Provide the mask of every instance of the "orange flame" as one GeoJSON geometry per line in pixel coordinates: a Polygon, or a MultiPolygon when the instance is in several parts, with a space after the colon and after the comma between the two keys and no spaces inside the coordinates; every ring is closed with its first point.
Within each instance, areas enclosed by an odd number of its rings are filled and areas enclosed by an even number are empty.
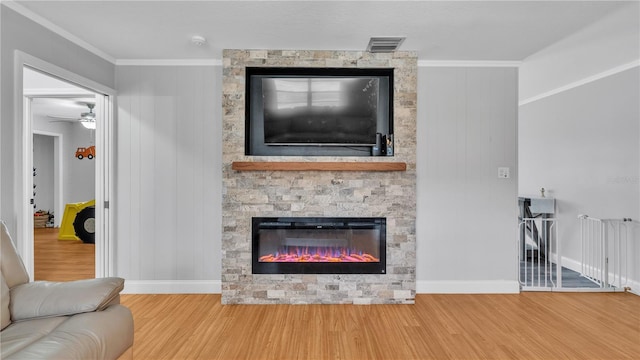
{"type": "Polygon", "coordinates": [[[284,251],[278,252],[275,254],[268,254],[259,257],[259,262],[379,262],[380,260],[372,255],[367,253],[358,253],[344,249],[337,250],[333,249],[326,249],[313,251],[309,251],[309,248],[302,248],[294,247],[284,251]]]}

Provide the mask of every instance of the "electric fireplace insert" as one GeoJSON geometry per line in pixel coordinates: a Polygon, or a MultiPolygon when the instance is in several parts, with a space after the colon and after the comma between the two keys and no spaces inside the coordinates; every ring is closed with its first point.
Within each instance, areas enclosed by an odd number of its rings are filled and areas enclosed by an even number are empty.
{"type": "Polygon", "coordinates": [[[253,217],[252,222],[252,274],[386,274],[386,218],[307,217],[253,217]]]}

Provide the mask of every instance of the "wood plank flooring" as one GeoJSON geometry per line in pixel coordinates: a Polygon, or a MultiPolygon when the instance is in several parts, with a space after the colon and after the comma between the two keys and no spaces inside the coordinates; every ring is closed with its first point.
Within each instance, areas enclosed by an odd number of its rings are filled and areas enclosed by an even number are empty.
{"type": "Polygon", "coordinates": [[[35,228],[34,233],[34,280],[65,281],[94,278],[95,276],[95,244],[86,244],[81,241],[63,240],[58,240],[58,228],[35,228]]]}
{"type": "MultiPolygon", "coordinates": [[[[526,292],[518,295],[417,295],[415,305],[220,305],[220,295],[122,295],[121,302],[133,311],[135,326],[133,359],[220,359],[285,360],[344,359],[348,360],[381,359],[387,360],[472,359],[640,359],[640,297],[625,293],[570,293],[526,292]]],[[[35,244],[36,279],[59,281],[94,277],[94,245],[71,241],[57,241],[57,229],[36,229],[35,244]]]]}
{"type": "Polygon", "coordinates": [[[135,325],[134,359],[394,359],[640,359],[640,297],[626,293],[567,293],[531,292],[517,295],[417,295],[416,305],[220,305],[220,295],[122,295],[122,302],[133,311],[135,325]]]}

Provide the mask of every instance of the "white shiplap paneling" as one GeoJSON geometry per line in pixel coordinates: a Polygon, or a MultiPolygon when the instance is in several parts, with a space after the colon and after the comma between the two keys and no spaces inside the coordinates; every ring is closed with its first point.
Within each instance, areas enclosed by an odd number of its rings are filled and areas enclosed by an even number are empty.
{"type": "Polygon", "coordinates": [[[220,155],[220,111],[220,98],[219,67],[205,66],[118,66],[117,71],[118,104],[117,177],[117,275],[133,280],[220,280],[220,234],[220,155]]]}
{"type": "Polygon", "coordinates": [[[122,277],[125,273],[130,277],[139,278],[138,268],[133,266],[131,259],[138,258],[137,243],[130,239],[138,233],[132,227],[132,191],[133,183],[131,179],[134,175],[132,169],[132,155],[134,147],[131,138],[138,138],[133,129],[132,114],[134,110],[133,98],[135,93],[132,88],[130,76],[122,76],[118,84],[122,88],[117,97],[117,108],[115,129],[116,147],[115,152],[116,176],[115,189],[115,198],[113,202],[115,218],[114,222],[115,228],[116,251],[115,261],[116,273],[122,277]]]}
{"type": "MultiPolygon", "coordinates": [[[[174,280],[220,280],[221,130],[220,67],[159,67],[119,66],[118,71],[118,202],[117,206],[118,274],[133,281],[174,280]],[[156,115],[160,101],[173,101],[171,121],[156,115]],[[162,213],[172,201],[176,204],[171,220],[162,213]],[[166,121],[161,126],[175,129],[173,134],[157,129],[158,121],[166,121]],[[166,76],[161,89],[157,82],[161,72],[166,76]],[[158,219],[164,219],[163,231],[157,230],[158,219]],[[164,159],[156,152],[161,141],[167,149],[159,149],[164,159]],[[173,180],[158,180],[162,176],[173,176],[173,180]]],[[[436,68],[419,68],[418,163],[418,204],[417,279],[423,282],[472,281],[516,281],[514,240],[516,223],[516,74],[514,69],[494,68],[436,68]],[[512,178],[507,180],[497,179],[497,166],[510,166],[512,178]]]]}
{"type": "MultiPolygon", "coordinates": [[[[155,157],[156,129],[156,121],[155,102],[160,101],[155,84],[155,71],[151,68],[141,67],[133,70],[138,71],[137,78],[137,83],[140,87],[136,94],[139,105],[139,113],[134,115],[132,120],[140,124],[139,139],[132,139],[135,151],[128,155],[134,157],[133,164],[139,165],[140,173],[138,178],[131,178],[132,182],[138,182],[140,193],[135,194],[138,198],[132,202],[132,209],[135,213],[135,222],[140,224],[139,231],[132,240],[138,242],[139,258],[131,261],[138,261],[140,279],[156,279],[155,274],[156,247],[161,246],[167,241],[157,236],[156,219],[156,213],[163,210],[156,207],[155,189],[158,185],[155,180],[161,174],[157,174],[155,157]]],[[[119,67],[116,72],[119,77],[119,67]]]]}
{"type": "Polygon", "coordinates": [[[515,237],[517,226],[517,173],[516,169],[517,85],[517,70],[512,68],[461,68],[428,67],[419,69],[418,98],[418,175],[417,279],[422,282],[496,281],[507,280],[517,287],[515,237]],[[511,179],[497,179],[497,167],[510,167],[511,179]]]}
{"type": "Polygon", "coordinates": [[[154,259],[154,279],[175,279],[175,255],[178,227],[184,225],[176,222],[176,201],[178,192],[176,159],[178,147],[176,140],[176,133],[178,126],[190,126],[189,119],[182,119],[176,110],[176,101],[183,94],[177,88],[177,69],[172,67],[155,70],[153,103],[154,111],[154,136],[153,153],[154,179],[147,179],[154,182],[154,224],[156,235],[154,239],[150,239],[150,249],[153,249],[154,259]]]}

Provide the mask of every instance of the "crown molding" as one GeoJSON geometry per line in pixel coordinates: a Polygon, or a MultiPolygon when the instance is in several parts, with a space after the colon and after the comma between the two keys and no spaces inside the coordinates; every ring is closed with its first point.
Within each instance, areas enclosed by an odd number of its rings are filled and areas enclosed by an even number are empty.
{"type": "Polygon", "coordinates": [[[513,67],[518,68],[522,63],[522,61],[503,61],[495,60],[497,61],[485,60],[419,60],[418,63],[418,67],[513,67]]]}
{"type": "Polygon", "coordinates": [[[119,59],[114,63],[118,66],[222,66],[222,60],[218,59],[119,59]]]}
{"type": "Polygon", "coordinates": [[[42,26],[86,50],[103,59],[115,65],[116,59],[106,53],[65,30],[39,15],[26,8],[12,0],[2,0],[2,4],[8,8],[33,21],[42,26]]]}
{"type": "Polygon", "coordinates": [[[640,59],[624,64],[602,72],[565,85],[542,93],[523,100],[518,103],[518,106],[522,106],[554,95],[567,91],[592,82],[599,80],[636,67],[640,66],[640,59]]]}
{"type": "Polygon", "coordinates": [[[29,97],[78,97],[95,96],[94,92],[80,88],[36,88],[26,89],[26,87],[23,91],[23,95],[29,97]]]}

